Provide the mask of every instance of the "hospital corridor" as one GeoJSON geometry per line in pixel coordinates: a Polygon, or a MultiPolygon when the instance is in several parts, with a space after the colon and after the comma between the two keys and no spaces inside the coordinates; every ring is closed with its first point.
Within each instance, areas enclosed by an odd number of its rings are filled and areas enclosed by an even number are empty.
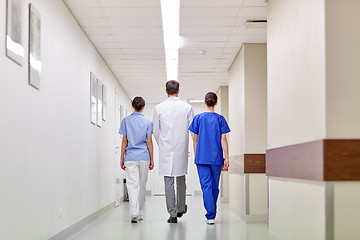
{"type": "Polygon", "coordinates": [[[0,0],[0,240],[147,240],[360,240],[360,25],[358,21],[360,1],[355,0],[0,0]]]}

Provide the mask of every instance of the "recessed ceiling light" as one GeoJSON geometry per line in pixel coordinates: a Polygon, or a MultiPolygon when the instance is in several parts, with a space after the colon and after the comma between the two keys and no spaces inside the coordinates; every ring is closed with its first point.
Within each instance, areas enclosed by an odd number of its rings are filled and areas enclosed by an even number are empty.
{"type": "Polygon", "coordinates": [[[165,50],[166,62],[167,80],[178,80],[178,54],[179,56],[178,50],[180,46],[179,25],[179,18],[180,0],[171,0],[173,1],[165,0],[161,0],[162,23],[163,27],[163,31],[165,50]]]}

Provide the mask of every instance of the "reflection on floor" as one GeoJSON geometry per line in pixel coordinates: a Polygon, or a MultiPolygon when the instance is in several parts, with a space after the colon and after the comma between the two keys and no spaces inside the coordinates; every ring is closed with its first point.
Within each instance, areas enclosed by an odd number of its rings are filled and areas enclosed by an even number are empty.
{"type": "Polygon", "coordinates": [[[144,220],[137,223],[130,223],[129,206],[129,202],[121,203],[120,206],[101,218],[88,228],[72,237],[71,240],[118,240],[122,239],[133,240],[144,240],[148,239],[157,240],[181,240],[185,239],[198,240],[223,240],[227,239],[246,240],[276,240],[268,231],[267,224],[245,224],[241,219],[230,212],[228,204],[219,204],[218,209],[218,214],[215,225],[207,225],[206,220],[204,216],[205,212],[202,203],[202,198],[198,196],[194,197],[187,197],[188,212],[183,217],[178,219],[178,223],[172,224],[167,223],[168,215],[166,209],[164,196],[150,196],[146,198],[144,220]]]}

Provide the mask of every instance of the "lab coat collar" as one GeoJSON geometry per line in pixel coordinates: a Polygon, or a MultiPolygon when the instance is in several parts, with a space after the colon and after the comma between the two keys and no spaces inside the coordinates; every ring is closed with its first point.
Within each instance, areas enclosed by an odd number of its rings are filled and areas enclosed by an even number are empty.
{"type": "Polygon", "coordinates": [[[175,96],[170,96],[172,97],[168,97],[167,100],[181,100],[179,98],[175,96]]]}

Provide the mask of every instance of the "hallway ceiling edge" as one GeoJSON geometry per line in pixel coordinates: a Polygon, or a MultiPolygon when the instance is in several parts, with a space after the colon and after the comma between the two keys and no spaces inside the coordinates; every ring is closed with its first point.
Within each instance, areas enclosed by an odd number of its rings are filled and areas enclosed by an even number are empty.
{"type": "MultiPolygon", "coordinates": [[[[163,101],[166,97],[165,92],[166,72],[161,13],[160,0],[63,0],[66,4],[131,99],[132,97],[141,96],[149,103],[157,103],[163,101]]],[[[179,51],[179,68],[180,96],[181,100],[196,99],[202,99],[208,91],[217,91],[218,87],[228,85],[228,70],[243,43],[266,43],[266,29],[248,29],[243,27],[246,20],[261,20],[266,19],[267,3],[263,0],[180,0],[180,25],[181,47],[179,51]],[[200,54],[201,50],[206,50],[205,54],[200,54]]]]}

